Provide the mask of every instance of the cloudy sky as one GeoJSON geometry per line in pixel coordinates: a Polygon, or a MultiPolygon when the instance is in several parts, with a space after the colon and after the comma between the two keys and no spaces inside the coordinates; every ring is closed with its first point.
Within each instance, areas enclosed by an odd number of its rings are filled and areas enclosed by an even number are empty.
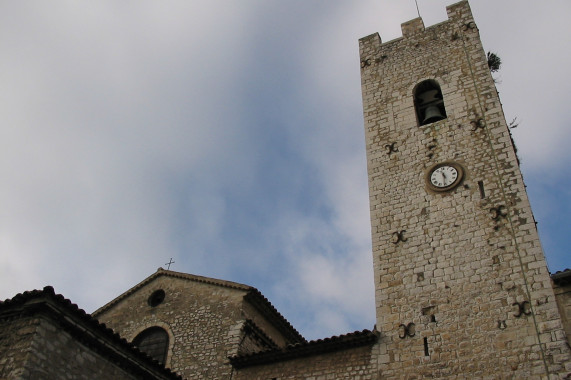
{"type": "MultiPolygon", "coordinates": [[[[0,5],[0,206],[0,299],[49,284],[89,313],[174,259],[173,270],[231,280],[255,286],[310,340],[371,327],[374,323],[369,213],[357,39],[378,31],[385,42],[400,36],[400,24],[417,16],[414,0],[312,1],[308,0],[108,1],[6,1],[0,5]]],[[[570,151],[571,28],[567,20],[571,10],[570,1],[476,0],[471,5],[486,49],[496,52],[504,62],[497,83],[508,121],[517,117],[519,125],[513,132],[551,272],[570,267],[571,184],[570,151]]],[[[426,26],[446,20],[445,6],[453,1],[419,0],[420,11],[426,26]]]]}

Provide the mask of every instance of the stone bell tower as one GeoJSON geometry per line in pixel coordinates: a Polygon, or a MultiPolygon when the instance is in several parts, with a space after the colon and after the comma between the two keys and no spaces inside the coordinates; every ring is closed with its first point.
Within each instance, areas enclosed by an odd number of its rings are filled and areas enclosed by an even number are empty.
{"type": "Polygon", "coordinates": [[[516,155],[497,92],[468,2],[463,1],[447,7],[448,21],[426,28],[419,17],[402,25],[403,37],[384,43],[376,33],[360,39],[360,52],[370,198],[376,298],[376,320],[382,343],[378,366],[383,377],[416,376],[445,377],[459,374],[500,378],[528,378],[553,376],[571,371],[570,355],[516,155]]]}

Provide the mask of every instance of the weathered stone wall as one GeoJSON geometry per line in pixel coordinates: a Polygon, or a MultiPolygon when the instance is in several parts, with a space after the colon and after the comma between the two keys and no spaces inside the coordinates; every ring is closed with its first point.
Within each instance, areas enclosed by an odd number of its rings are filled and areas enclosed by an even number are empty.
{"type": "Polygon", "coordinates": [[[29,379],[37,380],[42,379],[61,379],[68,378],[80,380],[105,379],[138,379],[138,377],[128,373],[119,366],[100,356],[79,342],[71,335],[49,321],[41,319],[37,329],[33,347],[29,354],[26,366],[29,371],[29,379]]]}
{"type": "Polygon", "coordinates": [[[378,328],[389,349],[380,358],[380,372],[385,378],[466,376],[527,378],[571,371],[570,357],[549,276],[509,132],[497,93],[468,3],[461,2],[447,8],[449,20],[425,29],[420,18],[403,24],[403,37],[383,44],[377,34],[360,39],[362,83],[368,166],[378,328]],[[419,127],[413,96],[416,84],[428,79],[436,80],[441,87],[447,114],[446,119],[419,127]],[[464,168],[463,182],[451,191],[438,193],[429,189],[425,180],[431,167],[442,162],[454,162],[464,168]],[[411,326],[407,335],[404,326],[411,326]]]}
{"type": "Polygon", "coordinates": [[[232,378],[236,380],[269,380],[274,379],[285,380],[304,379],[308,380],[329,379],[350,379],[361,380],[378,379],[374,365],[371,365],[372,349],[370,346],[361,347],[343,350],[336,352],[311,356],[279,362],[271,363],[244,368],[236,370],[232,378]]]}
{"type": "Polygon", "coordinates": [[[196,276],[161,270],[137,287],[124,296],[120,296],[117,302],[94,313],[95,317],[129,341],[133,340],[138,334],[150,327],[157,326],[166,330],[169,335],[169,349],[166,362],[167,367],[187,378],[208,379],[227,378],[232,370],[227,357],[266,349],[274,344],[283,347],[289,342],[280,329],[275,327],[259,309],[248,302],[249,298],[259,299],[254,296],[244,297],[248,294],[256,292],[248,286],[219,280],[209,279],[202,281],[195,281],[196,276]],[[155,306],[149,306],[149,297],[156,291],[162,289],[165,293],[164,301],[155,306]],[[246,320],[250,321],[246,329],[246,320]]]}
{"type": "Polygon", "coordinates": [[[25,366],[36,332],[36,327],[39,322],[37,319],[27,318],[21,318],[17,319],[8,319],[0,320],[0,379],[16,379],[25,378],[29,375],[25,368],[25,366]]]}
{"type": "Polygon", "coordinates": [[[239,347],[238,354],[243,355],[241,354],[246,354],[263,351],[263,350],[269,348],[265,345],[259,340],[254,336],[250,334],[244,336],[241,343],[239,347]]]}
{"type": "Polygon", "coordinates": [[[554,290],[557,303],[560,313],[562,321],[567,338],[568,343],[571,345],[571,284],[561,285],[554,285],[554,290]]]}
{"type": "Polygon", "coordinates": [[[39,317],[32,318],[21,318],[16,321],[10,322],[3,321],[0,327],[0,379],[23,379],[35,380],[50,379],[83,379],[87,380],[98,379],[138,379],[114,363],[102,357],[55,324],[50,319],[39,317]]]}
{"type": "Polygon", "coordinates": [[[157,326],[164,328],[169,334],[170,345],[166,365],[185,378],[206,379],[229,378],[231,369],[228,363],[228,356],[235,355],[240,341],[241,328],[243,321],[241,314],[241,302],[246,291],[166,276],[159,276],[96,317],[130,342],[141,332],[147,328],[157,326]],[[164,301],[155,307],[148,305],[148,298],[154,291],[160,289],[164,290],[166,294],[164,301]]]}

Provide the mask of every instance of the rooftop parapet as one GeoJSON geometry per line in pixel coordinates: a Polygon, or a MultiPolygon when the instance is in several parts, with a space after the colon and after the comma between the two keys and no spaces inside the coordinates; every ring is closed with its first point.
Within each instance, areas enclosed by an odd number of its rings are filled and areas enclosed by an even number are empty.
{"type": "MultiPolygon", "coordinates": [[[[418,17],[401,24],[402,37],[397,38],[393,41],[411,37],[426,30],[443,24],[452,23],[456,24],[463,30],[475,28],[475,25],[470,7],[467,0],[464,0],[446,7],[448,18],[448,20],[425,28],[422,18],[418,17]]],[[[359,39],[360,45],[371,43],[379,46],[383,43],[378,33],[375,33],[359,39]]]]}

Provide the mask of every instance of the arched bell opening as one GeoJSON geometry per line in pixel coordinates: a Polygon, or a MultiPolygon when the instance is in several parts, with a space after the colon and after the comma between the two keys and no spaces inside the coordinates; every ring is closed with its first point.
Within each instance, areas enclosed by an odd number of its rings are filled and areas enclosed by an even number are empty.
{"type": "Polygon", "coordinates": [[[442,94],[439,84],[434,80],[425,80],[417,85],[414,91],[414,101],[417,118],[419,125],[426,125],[447,118],[447,117],[442,94]]]}

